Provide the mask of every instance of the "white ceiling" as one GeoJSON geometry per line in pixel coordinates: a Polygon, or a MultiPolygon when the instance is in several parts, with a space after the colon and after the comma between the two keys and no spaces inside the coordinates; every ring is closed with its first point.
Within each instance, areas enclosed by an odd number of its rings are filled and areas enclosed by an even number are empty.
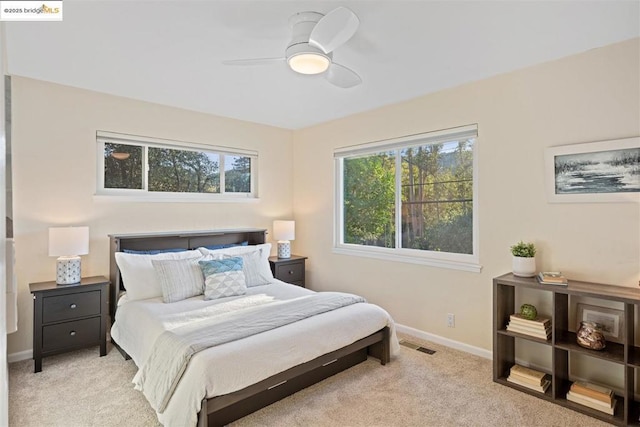
{"type": "Polygon", "coordinates": [[[141,100],[291,129],[301,128],[416,97],[454,86],[640,36],[640,0],[572,1],[338,1],[128,1],[64,0],[63,22],[6,22],[8,73],[141,100]],[[301,76],[288,69],[285,63],[251,67],[234,67],[221,64],[226,59],[282,57],[291,35],[287,20],[292,14],[303,11],[328,12],[338,6],[347,6],[360,17],[360,27],[353,38],[334,52],[334,61],[355,70],[364,80],[360,86],[344,89],[333,86],[320,76],[301,76]]]}

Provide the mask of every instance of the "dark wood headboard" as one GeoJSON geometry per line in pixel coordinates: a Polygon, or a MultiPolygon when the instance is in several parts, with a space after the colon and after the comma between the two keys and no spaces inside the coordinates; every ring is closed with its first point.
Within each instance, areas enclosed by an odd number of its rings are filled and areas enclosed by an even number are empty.
{"type": "Polygon", "coordinates": [[[266,229],[230,229],[224,230],[145,233],[125,234],[116,234],[110,235],[110,277],[111,285],[109,303],[112,322],[114,321],[118,297],[124,288],[115,259],[115,253],[126,250],[139,250],[139,251],[177,248],[194,249],[204,246],[224,244],[233,244],[248,241],[249,245],[261,244],[266,242],[266,229]]]}

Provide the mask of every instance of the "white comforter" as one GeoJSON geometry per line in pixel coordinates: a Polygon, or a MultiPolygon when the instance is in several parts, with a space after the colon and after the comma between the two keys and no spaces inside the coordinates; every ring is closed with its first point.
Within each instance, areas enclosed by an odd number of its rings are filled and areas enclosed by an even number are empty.
{"type": "MultiPolygon", "coordinates": [[[[394,356],[400,351],[392,318],[380,307],[370,304],[355,304],[309,318],[272,330],[208,349],[194,355],[165,410],[157,417],[166,427],[195,426],[202,399],[234,392],[290,368],[350,344],[387,326],[391,327],[391,352],[394,356]]],[[[161,298],[124,302],[119,305],[111,336],[132,358],[138,367],[143,366],[156,339],[162,332],[184,325],[189,312],[208,314],[230,311],[245,306],[299,297],[313,292],[306,289],[274,280],[272,284],[249,288],[246,296],[204,301],[202,296],[170,304],[163,303],[161,298]]]]}

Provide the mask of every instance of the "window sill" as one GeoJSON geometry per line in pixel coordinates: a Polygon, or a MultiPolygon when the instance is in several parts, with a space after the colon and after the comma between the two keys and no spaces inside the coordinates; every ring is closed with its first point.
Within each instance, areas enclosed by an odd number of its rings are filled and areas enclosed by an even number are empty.
{"type": "Polygon", "coordinates": [[[116,195],[111,195],[95,194],[92,199],[97,202],[122,202],[145,203],[256,203],[260,201],[258,197],[230,196],[198,197],[170,196],[138,196],[116,195]]]}
{"type": "Polygon", "coordinates": [[[389,250],[383,249],[379,250],[339,247],[334,247],[332,252],[337,254],[362,257],[379,259],[383,260],[423,265],[440,268],[480,273],[482,266],[476,262],[466,261],[457,261],[430,257],[414,256],[406,254],[395,253],[389,250]]]}

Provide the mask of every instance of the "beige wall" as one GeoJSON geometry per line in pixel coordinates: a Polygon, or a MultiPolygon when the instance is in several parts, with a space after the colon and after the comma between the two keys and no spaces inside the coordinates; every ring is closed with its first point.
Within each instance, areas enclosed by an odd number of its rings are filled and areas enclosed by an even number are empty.
{"type": "Polygon", "coordinates": [[[270,229],[273,219],[288,219],[292,217],[292,187],[291,183],[292,139],[291,131],[111,96],[25,78],[13,77],[13,123],[14,219],[19,297],[19,331],[9,336],[8,350],[10,354],[32,349],[32,301],[28,288],[30,282],[55,280],[55,258],[48,256],[48,227],[59,225],[88,225],[90,229],[90,254],[81,258],[83,275],[108,275],[108,234],[125,232],[170,231],[240,227],[257,227],[270,229]],[[117,202],[94,198],[96,175],[96,130],[101,130],[207,144],[259,150],[259,201],[251,203],[163,203],[117,202]]]}
{"type": "Polygon", "coordinates": [[[640,136],[640,42],[636,39],[433,94],[296,132],[294,136],[294,208],[296,223],[296,252],[308,256],[308,282],[314,290],[340,290],[358,293],[387,309],[399,324],[484,349],[492,349],[492,278],[511,270],[509,246],[521,239],[534,241],[539,249],[538,269],[563,271],[571,278],[627,286],[637,286],[640,278],[640,210],[637,204],[610,203],[596,204],[549,204],[545,197],[543,152],[546,147],[640,136]],[[480,261],[483,267],[480,274],[395,262],[333,254],[334,167],[332,156],[334,148],[474,123],[478,124],[480,261]],[[456,328],[446,328],[446,313],[456,314],[456,328]]]}

